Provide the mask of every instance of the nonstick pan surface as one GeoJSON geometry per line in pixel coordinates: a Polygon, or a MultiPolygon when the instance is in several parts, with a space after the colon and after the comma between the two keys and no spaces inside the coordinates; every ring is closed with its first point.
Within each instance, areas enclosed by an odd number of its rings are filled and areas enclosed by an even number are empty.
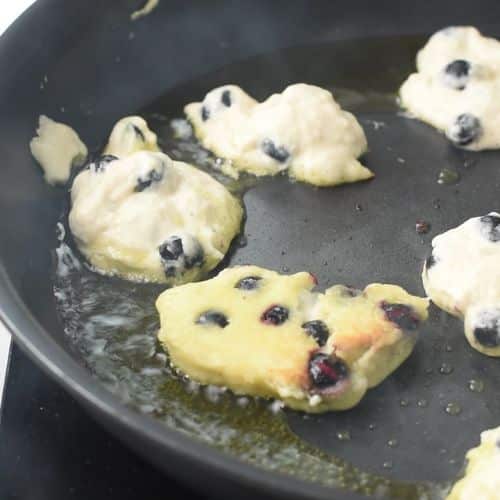
{"type": "MultiPolygon", "coordinates": [[[[173,139],[170,119],[182,117],[182,104],[202,97],[212,87],[232,81],[261,99],[293,82],[304,81],[331,89],[343,105],[355,113],[367,133],[370,149],[364,161],[377,175],[371,182],[319,190],[281,177],[227,184],[243,197],[247,212],[244,233],[223,265],[251,263],[287,272],[309,270],[319,277],[321,289],[339,282],[361,287],[372,281],[395,282],[421,295],[420,269],[434,235],[466,219],[498,208],[499,152],[467,153],[452,148],[438,132],[399,113],[394,92],[413,67],[415,54],[429,32],[450,24],[474,24],[490,35],[500,35],[500,27],[487,23],[500,13],[496,2],[476,2],[457,14],[456,1],[404,7],[394,2],[342,2],[278,2],[163,2],[150,16],[131,24],[129,16],[139,2],[132,1],[101,5],[96,2],[39,1],[1,40],[0,143],[3,154],[0,188],[0,255],[4,269],[0,281],[1,314],[18,342],[43,368],[72,392],[97,419],[158,466],[209,493],[298,498],[359,498],[363,493],[391,498],[436,497],[461,470],[465,450],[476,444],[480,430],[500,424],[500,401],[495,397],[500,378],[497,361],[473,352],[466,343],[460,322],[435,309],[410,360],[351,411],[314,416],[291,412],[273,413],[266,402],[235,401],[232,396],[189,387],[169,373],[160,379],[140,377],[143,361],[156,346],[145,343],[141,352],[126,357],[123,346],[135,329],[102,330],[107,354],[97,362],[84,326],[101,310],[82,310],[76,323],[56,306],[52,286],[64,286],[54,276],[55,229],[67,209],[67,189],[47,187],[26,148],[41,112],[74,126],[91,149],[98,150],[115,120],[130,113],[142,113],[159,134],[166,153],[192,161],[213,174],[212,160],[191,142],[173,139]],[[445,167],[456,171],[461,179],[454,185],[437,184],[438,175],[445,167]],[[425,235],[415,233],[415,222],[420,219],[431,223],[431,231],[425,235]],[[483,391],[471,391],[470,382],[484,386],[483,391]],[[109,383],[120,372],[122,385],[109,383]]],[[[96,292],[105,313],[126,300],[146,312],[160,289],[101,278],[84,269],[70,278],[76,304],[96,292]]],[[[153,312],[140,318],[139,330],[151,338],[156,326],[153,312]]]]}

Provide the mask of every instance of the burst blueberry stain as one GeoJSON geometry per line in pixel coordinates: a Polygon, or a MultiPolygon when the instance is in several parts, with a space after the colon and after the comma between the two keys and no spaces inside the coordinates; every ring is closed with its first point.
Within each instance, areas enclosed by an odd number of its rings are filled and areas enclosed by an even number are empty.
{"type": "Polygon", "coordinates": [[[196,322],[197,324],[206,325],[216,325],[221,328],[225,328],[229,323],[227,317],[222,313],[218,311],[210,310],[201,314],[198,318],[196,322]]]}
{"type": "Polygon", "coordinates": [[[332,387],[349,376],[349,371],[347,365],[341,360],[333,355],[329,355],[324,353],[320,353],[316,352],[311,355],[308,365],[309,378],[312,387],[318,389],[327,389],[332,387]]]}
{"type": "Polygon", "coordinates": [[[267,310],[263,312],[260,319],[264,323],[270,325],[278,326],[282,324],[287,320],[289,316],[289,312],[287,308],[283,306],[279,305],[271,305],[267,310]]]}
{"type": "Polygon", "coordinates": [[[222,93],[221,97],[221,101],[226,107],[230,107],[232,103],[231,92],[228,90],[224,90],[222,93]]]}
{"type": "Polygon", "coordinates": [[[259,283],[262,279],[261,277],[255,276],[249,276],[240,280],[235,286],[235,288],[248,291],[257,289],[259,287],[260,283],[259,283]]]}
{"type": "Polygon", "coordinates": [[[327,326],[323,321],[319,320],[313,320],[311,321],[305,322],[302,326],[306,333],[315,340],[319,347],[323,347],[326,343],[330,334],[329,330],[327,326]]]}
{"type": "Polygon", "coordinates": [[[446,77],[445,81],[447,85],[456,90],[464,90],[468,82],[471,66],[469,62],[461,59],[457,59],[449,63],[445,68],[445,73],[446,77]]]}
{"type": "Polygon", "coordinates": [[[163,172],[160,172],[153,168],[144,178],[138,177],[136,185],[134,189],[135,192],[141,192],[148,188],[153,184],[159,182],[163,179],[163,172]]]}
{"type": "Polygon", "coordinates": [[[142,142],[146,142],[146,138],[145,138],[144,134],[140,128],[134,124],[132,124],[132,127],[136,135],[142,142]]]}
{"type": "Polygon", "coordinates": [[[486,237],[490,241],[496,243],[500,241],[500,216],[498,215],[491,214],[480,217],[481,229],[481,234],[486,237]]]}
{"type": "Polygon", "coordinates": [[[411,307],[404,304],[392,303],[388,303],[384,301],[380,305],[385,313],[387,320],[395,324],[404,330],[415,330],[417,327],[420,321],[415,312],[411,307]]]}
{"type": "Polygon", "coordinates": [[[354,298],[359,296],[363,293],[361,290],[354,288],[350,286],[345,286],[341,288],[341,294],[343,297],[354,298]]]}
{"type": "Polygon", "coordinates": [[[280,163],[285,163],[289,158],[290,154],[286,148],[282,146],[277,146],[272,140],[268,139],[264,139],[262,143],[262,151],[267,155],[273,159],[280,163]]]}
{"type": "Polygon", "coordinates": [[[113,155],[102,155],[94,161],[89,164],[88,167],[90,169],[94,172],[97,173],[103,173],[106,169],[109,163],[113,162],[119,158],[113,155]]]}
{"type": "Polygon", "coordinates": [[[204,251],[202,246],[197,239],[193,239],[192,244],[193,247],[189,253],[185,255],[185,265],[186,269],[190,269],[197,266],[201,266],[204,261],[204,251]]]}
{"type": "Polygon", "coordinates": [[[425,269],[428,270],[433,267],[436,263],[436,258],[432,254],[426,259],[425,264],[425,269]]]}
{"type": "Polygon", "coordinates": [[[210,114],[209,110],[206,106],[202,106],[201,111],[201,115],[202,121],[206,121],[210,118],[210,114]]]}
{"type": "Polygon", "coordinates": [[[448,133],[448,137],[456,144],[460,146],[466,146],[479,139],[482,134],[482,128],[480,120],[472,114],[465,113],[458,116],[448,133]]]}

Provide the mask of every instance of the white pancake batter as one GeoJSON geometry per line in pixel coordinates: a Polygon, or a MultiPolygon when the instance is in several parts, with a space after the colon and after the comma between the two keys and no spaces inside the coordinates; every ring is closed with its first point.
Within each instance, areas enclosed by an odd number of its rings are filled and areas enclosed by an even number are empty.
{"type": "Polygon", "coordinates": [[[79,165],[83,163],[88,154],[87,148],[78,135],[72,128],[64,124],[56,122],[46,116],[42,115],[39,118],[39,126],[37,130],[37,136],[32,139],[30,143],[30,149],[32,154],[41,167],[44,172],[46,181],[50,184],[63,184],[68,181],[70,174],[73,165],[79,165]]]}
{"type": "Polygon", "coordinates": [[[401,104],[414,116],[445,132],[448,138],[458,146],[472,150],[494,149],[500,147],[500,42],[492,38],[483,37],[474,27],[451,27],[435,33],[417,56],[417,72],[409,76],[400,89],[401,104]]]}
{"type": "Polygon", "coordinates": [[[367,151],[367,143],[363,130],[353,115],[341,109],[330,92],[312,85],[296,84],[288,87],[280,94],[274,94],[260,104],[236,85],[227,85],[213,90],[207,94],[203,102],[187,104],[185,111],[194,128],[197,137],[205,147],[226,160],[223,171],[236,178],[241,170],[257,175],[274,175],[285,170],[295,179],[320,186],[329,186],[371,178],[373,174],[356,159],[367,151]]]}
{"type": "Polygon", "coordinates": [[[500,496],[500,427],[492,430],[485,431],[481,433],[481,444],[477,447],[472,449],[468,452],[466,457],[468,461],[464,477],[455,484],[446,500],[498,500],[500,496]]]}
{"type": "Polygon", "coordinates": [[[185,163],[172,161],[166,154],[141,151],[119,159],[113,156],[104,156],[84,170],[76,177],[72,189],[72,207],[69,217],[69,224],[78,246],[94,267],[102,273],[121,276],[129,280],[167,283],[173,285],[198,279],[216,266],[225,255],[234,236],[239,232],[243,213],[240,203],[221,184],[205,173],[185,163]]]}
{"type": "Polygon", "coordinates": [[[482,217],[471,218],[461,225],[434,238],[432,253],[424,266],[423,281],[426,292],[435,304],[451,314],[464,318],[465,322],[465,333],[468,340],[473,347],[483,353],[492,356],[500,356],[500,215],[494,212],[482,217]]]}
{"type": "Polygon", "coordinates": [[[138,116],[130,116],[122,119],[117,122],[112,131],[109,138],[108,143],[104,151],[104,155],[112,155],[120,158],[139,151],[147,151],[160,152],[157,142],[157,137],[155,133],[150,130],[145,120],[138,116]]]}
{"type": "Polygon", "coordinates": [[[156,301],[162,325],[158,338],[167,350],[174,365],[198,382],[226,386],[236,393],[280,399],[289,407],[310,412],[347,409],[356,405],[369,388],[376,386],[398,367],[411,353],[416,342],[418,325],[427,318],[428,300],[412,296],[398,286],[374,284],[368,286],[363,292],[342,286],[331,287],[323,294],[311,292],[317,281],[311,274],[303,272],[288,276],[254,266],[242,266],[224,270],[215,278],[199,283],[192,283],[165,291],[156,301]]]}

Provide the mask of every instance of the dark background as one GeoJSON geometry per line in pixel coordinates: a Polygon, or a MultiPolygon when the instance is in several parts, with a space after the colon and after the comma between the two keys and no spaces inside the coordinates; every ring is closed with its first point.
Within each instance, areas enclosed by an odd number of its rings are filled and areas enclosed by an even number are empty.
{"type": "Polygon", "coordinates": [[[14,346],[4,397],[3,412],[0,423],[0,500],[157,500],[161,498],[167,500],[181,499],[198,500],[206,498],[192,492],[172,479],[168,479],[150,464],[145,462],[102,429],[94,420],[90,418],[70,396],[41,372],[19,349],[14,346]]]}

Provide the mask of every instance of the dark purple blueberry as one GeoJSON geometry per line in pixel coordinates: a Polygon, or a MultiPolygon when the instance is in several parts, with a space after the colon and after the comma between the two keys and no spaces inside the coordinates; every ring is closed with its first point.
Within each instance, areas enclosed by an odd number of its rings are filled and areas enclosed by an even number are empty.
{"type": "Polygon", "coordinates": [[[89,164],[88,166],[93,172],[98,173],[103,173],[106,169],[108,164],[118,159],[119,158],[113,155],[103,155],[98,158],[94,161],[89,164]]]}
{"type": "Polygon", "coordinates": [[[144,134],[140,128],[134,124],[132,124],[132,127],[136,135],[142,142],[146,142],[146,138],[145,138],[144,134]]]}
{"type": "Polygon", "coordinates": [[[172,236],[163,243],[159,248],[159,252],[165,271],[166,277],[172,277],[179,273],[181,273],[196,266],[201,266],[204,261],[204,253],[203,248],[197,239],[188,235],[183,238],[176,236],[172,236]]]}
{"type": "Polygon", "coordinates": [[[395,324],[403,330],[415,330],[419,324],[420,320],[413,309],[409,306],[402,304],[382,302],[380,307],[384,310],[387,320],[395,324]]]}
{"type": "Polygon", "coordinates": [[[222,93],[221,97],[221,101],[226,107],[230,107],[232,103],[231,93],[230,90],[224,90],[222,93]]]}
{"type": "Polygon", "coordinates": [[[426,260],[425,263],[425,269],[428,270],[433,267],[436,263],[437,262],[436,259],[432,253],[426,260]]]}
{"type": "Polygon", "coordinates": [[[491,214],[480,217],[481,227],[481,234],[487,238],[490,241],[495,243],[500,241],[500,216],[491,214]]]}
{"type": "Polygon", "coordinates": [[[474,336],[478,343],[485,347],[492,348],[500,347],[500,310],[496,311],[484,311],[477,319],[473,332],[474,336]]]}
{"type": "Polygon", "coordinates": [[[167,261],[178,260],[183,254],[183,246],[182,239],[176,236],[172,236],[165,242],[159,247],[159,252],[162,260],[167,261]]]}
{"type": "Polygon", "coordinates": [[[141,192],[150,187],[154,183],[160,182],[163,178],[163,171],[159,171],[153,168],[145,177],[140,177],[137,179],[137,183],[134,189],[135,192],[141,192]]]}
{"type": "Polygon", "coordinates": [[[471,66],[469,62],[461,59],[457,59],[449,63],[445,68],[445,78],[444,80],[447,86],[457,90],[463,90],[466,86],[468,82],[470,73],[471,66]]]}
{"type": "Polygon", "coordinates": [[[249,276],[240,280],[235,286],[235,288],[245,290],[254,290],[259,287],[259,283],[262,279],[261,277],[255,276],[249,276]]]}
{"type": "Polygon", "coordinates": [[[289,158],[290,154],[286,148],[282,146],[277,147],[273,141],[269,139],[264,139],[261,146],[264,153],[273,159],[281,163],[285,163],[289,158]]]}
{"type": "Polygon", "coordinates": [[[196,322],[197,324],[206,325],[210,325],[214,324],[224,329],[229,323],[228,319],[223,313],[213,310],[209,310],[200,315],[196,322]]]}
{"type": "Polygon", "coordinates": [[[289,313],[288,309],[283,306],[278,305],[274,305],[269,307],[266,311],[263,312],[260,318],[262,322],[266,324],[278,326],[284,323],[289,317],[289,313]]]}
{"type": "Polygon", "coordinates": [[[330,334],[329,330],[327,326],[323,321],[319,320],[313,320],[302,324],[302,328],[306,331],[307,334],[315,340],[319,347],[323,347],[326,343],[328,339],[330,334]]]}
{"type": "Polygon", "coordinates": [[[311,355],[308,365],[309,377],[312,388],[321,389],[326,389],[334,386],[341,381],[346,379],[349,375],[349,370],[346,364],[336,356],[318,352],[311,355]]]}
{"type": "Polygon", "coordinates": [[[479,119],[472,114],[464,113],[457,117],[454,123],[448,131],[447,135],[451,141],[460,146],[466,146],[479,139],[482,134],[482,127],[479,119]]]}
{"type": "Polygon", "coordinates": [[[201,111],[201,115],[202,121],[207,121],[210,117],[210,113],[209,109],[205,106],[202,106],[201,111]]]}

